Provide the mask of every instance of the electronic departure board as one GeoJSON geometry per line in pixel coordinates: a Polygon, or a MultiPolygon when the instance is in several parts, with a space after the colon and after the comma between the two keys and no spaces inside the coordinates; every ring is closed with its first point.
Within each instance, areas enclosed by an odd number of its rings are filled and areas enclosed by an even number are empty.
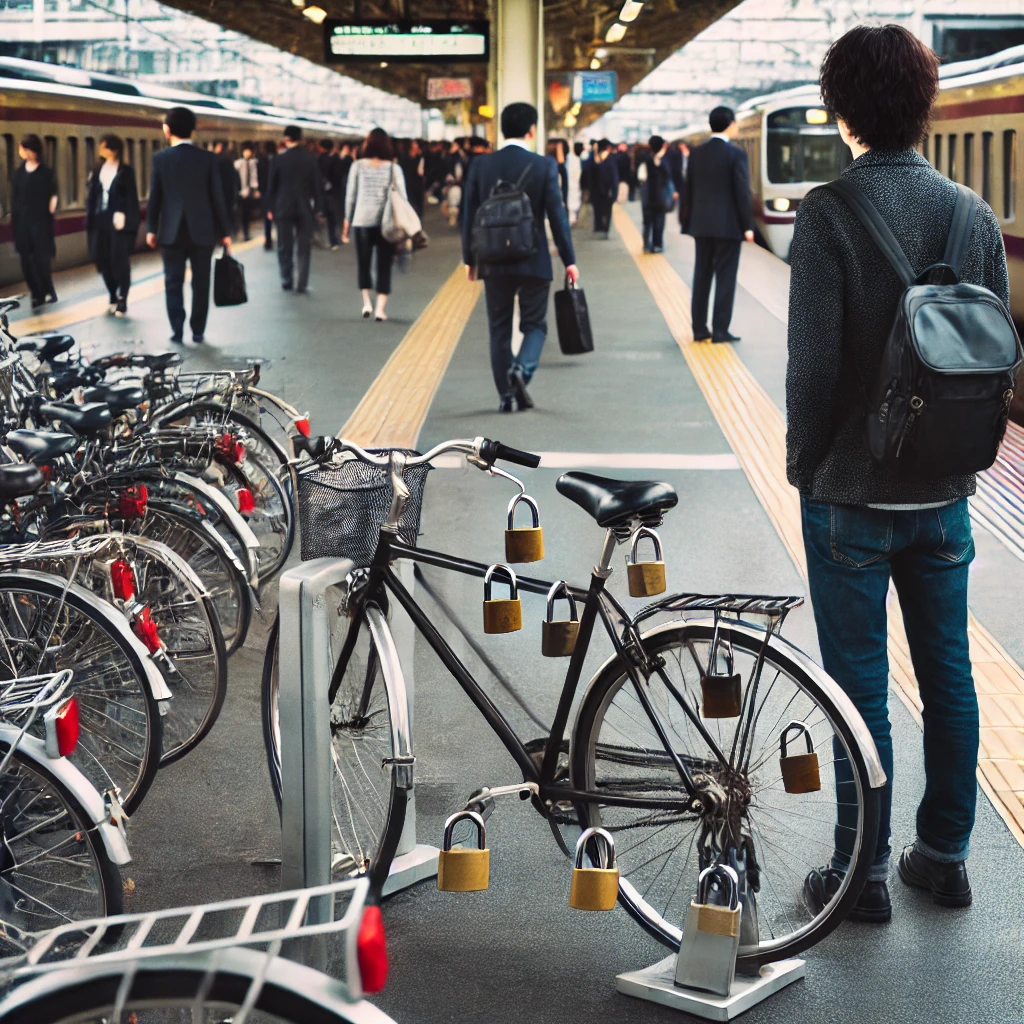
{"type": "Polygon", "coordinates": [[[348,21],[329,19],[324,21],[325,60],[329,63],[346,63],[360,61],[447,63],[487,62],[489,54],[489,21],[458,22],[445,20],[397,21],[348,21]]]}

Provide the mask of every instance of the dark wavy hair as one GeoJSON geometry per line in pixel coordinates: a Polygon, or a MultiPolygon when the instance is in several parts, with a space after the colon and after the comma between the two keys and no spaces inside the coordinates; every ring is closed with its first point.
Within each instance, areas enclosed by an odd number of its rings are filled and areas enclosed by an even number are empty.
{"type": "Polygon", "coordinates": [[[854,137],[865,146],[881,150],[899,150],[916,146],[927,133],[931,109],[938,92],[938,58],[934,51],[901,26],[892,24],[879,27],[858,26],[849,31],[829,47],[820,69],[820,87],[824,104],[834,116],[844,121],[854,137]]]}
{"type": "Polygon", "coordinates": [[[377,127],[369,132],[363,144],[361,154],[362,158],[374,158],[386,161],[392,161],[395,155],[393,142],[388,134],[384,129],[377,127]]]}

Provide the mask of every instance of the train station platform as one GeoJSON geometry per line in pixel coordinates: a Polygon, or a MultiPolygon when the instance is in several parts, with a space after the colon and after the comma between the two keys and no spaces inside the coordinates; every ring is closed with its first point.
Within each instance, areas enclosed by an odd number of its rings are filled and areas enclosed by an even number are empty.
{"type": "MultiPolygon", "coordinates": [[[[315,251],[310,297],[281,293],[274,255],[255,245],[241,252],[251,297],[248,306],[213,312],[205,345],[184,347],[189,366],[241,366],[253,356],[267,360],[263,384],[310,414],[314,433],[340,433],[362,443],[427,446],[452,437],[484,435],[542,454],[541,468],[522,473],[546,531],[545,576],[584,579],[599,553],[601,534],[583,512],[555,493],[554,479],[568,468],[671,482],[681,498],[661,529],[671,590],[804,594],[798,498],[785,482],[783,416],[788,268],[765,251],[744,247],[733,329],[743,340],[734,346],[693,344],[688,320],[692,241],[668,230],[664,255],[641,254],[638,203],[616,208],[612,238],[597,241],[584,226],[575,232],[597,349],[585,357],[563,357],[552,332],[531,391],[537,409],[507,416],[496,412],[480,286],[464,280],[455,235],[438,217],[428,220],[431,243],[396,280],[387,324],[361,320],[352,250],[315,251]]],[[[807,977],[744,1016],[751,1024],[785,1020],[850,1024],[1014,1021],[1021,1019],[1024,927],[1024,630],[1024,432],[1013,428],[997,465],[982,478],[972,508],[978,553],[971,575],[971,638],[983,726],[979,808],[970,861],[975,903],[969,910],[945,911],[892,876],[893,920],[886,926],[847,923],[808,953],[807,977]]],[[[467,895],[440,893],[428,882],[391,897],[384,909],[393,969],[387,988],[376,1000],[399,1023],[499,1020],[504,1024],[685,1021],[680,1013],[615,994],[614,975],[654,964],[665,952],[623,913],[580,914],[568,908],[569,868],[543,820],[525,803],[500,804],[487,825],[492,867],[490,890],[467,895]]],[[[233,660],[226,710],[199,749],[162,772],[132,826],[131,911],[276,888],[280,832],[263,758],[258,699],[263,647],[277,595],[264,594],[264,621],[233,660]]],[[[438,843],[443,822],[476,788],[519,782],[513,761],[422,643],[415,658],[416,790],[420,841],[438,843]]],[[[429,477],[422,524],[424,545],[489,562],[501,558],[509,487],[452,462],[429,477]]],[[[99,315],[86,271],[57,282],[63,300],[40,318],[21,317],[17,330],[67,326],[89,352],[116,349],[140,339],[145,352],[168,348],[160,279],[143,256],[126,321],[99,315]]],[[[916,803],[923,786],[919,700],[895,607],[889,637],[896,768],[893,847],[912,841],[916,803]]],[[[541,599],[524,596],[524,632],[482,639],[541,723],[553,715],[561,677],[539,654],[541,599]]],[[[436,584],[467,622],[479,620],[479,582],[444,576],[436,584]]],[[[812,610],[804,605],[787,621],[785,636],[816,657],[812,610]]],[[[526,737],[543,731],[496,685],[490,693],[526,737]]],[[[457,652],[480,668],[457,638],[457,652]]]]}

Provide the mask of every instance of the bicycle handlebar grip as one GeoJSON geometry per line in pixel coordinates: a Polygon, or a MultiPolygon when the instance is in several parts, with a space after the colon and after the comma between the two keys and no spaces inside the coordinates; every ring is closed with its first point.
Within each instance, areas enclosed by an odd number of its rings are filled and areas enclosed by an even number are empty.
{"type": "Polygon", "coordinates": [[[497,441],[485,440],[481,448],[481,454],[489,465],[498,460],[504,461],[529,468],[537,468],[540,464],[541,460],[540,456],[507,446],[497,441]]]}

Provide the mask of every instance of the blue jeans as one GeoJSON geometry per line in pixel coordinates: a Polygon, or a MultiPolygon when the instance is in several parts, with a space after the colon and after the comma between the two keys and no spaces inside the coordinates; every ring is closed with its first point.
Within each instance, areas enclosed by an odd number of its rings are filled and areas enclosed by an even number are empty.
{"type": "MultiPolygon", "coordinates": [[[[872,734],[888,781],[884,789],[876,854],[870,878],[883,881],[888,868],[893,767],[893,751],[887,703],[888,675],[886,595],[891,577],[898,593],[914,669],[923,702],[925,791],[917,812],[918,850],[937,860],[950,862],[966,859],[975,816],[979,718],[968,648],[967,569],[975,554],[966,498],[936,510],[890,511],[858,506],[830,505],[802,497],[802,518],[810,591],[824,668],[850,696],[872,734]]],[[[835,764],[838,809],[833,866],[842,869],[849,865],[854,837],[850,788],[853,784],[849,764],[837,748],[835,764]]]]}
{"type": "Polygon", "coordinates": [[[530,382],[538,366],[546,338],[548,301],[552,280],[519,275],[505,274],[484,277],[484,285],[490,340],[490,352],[493,378],[498,392],[503,397],[510,394],[508,373],[514,364],[522,371],[526,384],[530,382]],[[514,305],[517,294],[519,299],[520,329],[523,337],[518,355],[514,361],[511,349],[514,305]]]}

